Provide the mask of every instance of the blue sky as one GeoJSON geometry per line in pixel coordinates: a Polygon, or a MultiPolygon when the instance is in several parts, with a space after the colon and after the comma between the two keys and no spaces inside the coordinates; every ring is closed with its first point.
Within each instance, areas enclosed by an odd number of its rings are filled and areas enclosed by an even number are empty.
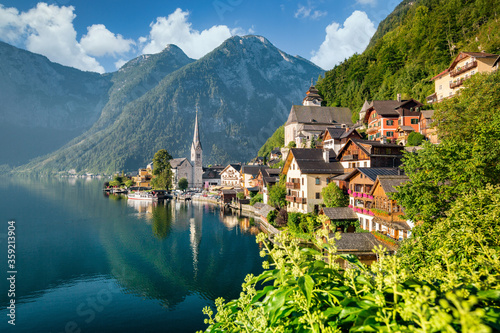
{"type": "Polygon", "coordinates": [[[176,44],[190,57],[198,59],[219,45],[230,36],[252,34],[264,36],[277,47],[291,55],[299,55],[312,61],[324,69],[329,69],[351,55],[364,50],[380,21],[392,11],[399,1],[367,0],[323,0],[313,1],[279,0],[238,0],[180,1],[174,0],[48,0],[43,2],[28,0],[0,0],[0,40],[35,53],[43,54],[52,61],[84,70],[103,72],[114,72],[127,61],[143,54],[160,52],[167,44],[176,44]]]}

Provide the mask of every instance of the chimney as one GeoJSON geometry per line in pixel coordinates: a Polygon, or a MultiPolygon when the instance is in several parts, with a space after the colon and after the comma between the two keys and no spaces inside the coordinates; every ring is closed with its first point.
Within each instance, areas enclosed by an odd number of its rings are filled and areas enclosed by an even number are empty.
{"type": "Polygon", "coordinates": [[[330,161],[330,154],[328,149],[324,149],[326,150],[323,150],[323,158],[326,163],[329,163],[330,161]]]}
{"type": "Polygon", "coordinates": [[[397,95],[397,101],[400,102],[401,102],[401,95],[399,92],[397,95]]]}

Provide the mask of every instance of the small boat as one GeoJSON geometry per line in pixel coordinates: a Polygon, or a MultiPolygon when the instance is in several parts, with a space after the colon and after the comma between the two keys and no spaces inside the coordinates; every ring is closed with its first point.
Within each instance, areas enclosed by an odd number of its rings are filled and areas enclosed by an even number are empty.
{"type": "Polygon", "coordinates": [[[129,194],[128,195],[128,199],[135,200],[141,200],[156,201],[158,200],[158,196],[157,193],[151,192],[143,192],[137,191],[139,192],[133,192],[129,194]]]}

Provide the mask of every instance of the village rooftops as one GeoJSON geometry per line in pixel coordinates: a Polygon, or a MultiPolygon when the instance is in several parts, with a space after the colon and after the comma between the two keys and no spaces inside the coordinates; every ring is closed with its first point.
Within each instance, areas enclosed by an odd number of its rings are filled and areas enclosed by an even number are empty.
{"type": "Polygon", "coordinates": [[[170,164],[172,169],[176,169],[177,168],[181,165],[186,162],[190,164],[191,164],[187,158],[174,158],[169,161],[170,164]]]}
{"type": "Polygon", "coordinates": [[[409,181],[408,177],[404,175],[391,175],[393,176],[387,175],[380,175],[377,179],[375,185],[374,185],[370,194],[373,195],[373,192],[375,189],[378,181],[380,185],[386,194],[391,193],[396,193],[397,191],[397,187],[409,181]]]}
{"type": "Polygon", "coordinates": [[[321,107],[315,106],[293,105],[286,123],[285,126],[293,123],[312,124],[322,124],[326,125],[337,124],[352,124],[351,118],[352,114],[350,108],[340,107],[321,107]]]}
{"type": "Polygon", "coordinates": [[[356,174],[361,173],[367,177],[371,180],[375,182],[378,176],[400,176],[403,172],[401,169],[397,168],[365,168],[359,167],[354,170],[346,175],[346,177],[342,180],[346,179],[346,180],[351,178],[356,175],[356,174]]]}
{"type": "Polygon", "coordinates": [[[291,160],[289,162],[290,156],[294,157],[300,171],[304,174],[341,174],[345,172],[340,162],[325,162],[323,154],[323,150],[319,149],[297,148],[292,148],[289,152],[285,166],[282,172],[286,172],[285,168],[290,164],[291,160]]]}
{"type": "MultiPolygon", "coordinates": [[[[387,143],[383,143],[379,141],[366,140],[353,138],[348,141],[341,149],[338,154],[339,158],[344,151],[348,149],[349,141],[356,145],[365,153],[369,156],[384,156],[388,154],[378,153],[372,148],[397,148],[403,151],[404,147],[397,144],[387,143]]],[[[399,154],[397,155],[402,155],[402,152],[399,154]]]]}
{"type": "Polygon", "coordinates": [[[322,208],[323,213],[331,220],[357,220],[358,218],[357,214],[350,208],[348,207],[324,207],[326,208],[322,208]]]}

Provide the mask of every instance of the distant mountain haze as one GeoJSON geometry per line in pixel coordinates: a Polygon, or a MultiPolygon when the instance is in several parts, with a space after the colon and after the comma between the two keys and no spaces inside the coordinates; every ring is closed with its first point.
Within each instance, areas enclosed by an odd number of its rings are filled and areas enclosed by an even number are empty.
{"type": "MultiPolygon", "coordinates": [[[[47,154],[48,147],[29,163],[19,167],[17,171],[50,173],[73,170],[79,173],[110,173],[121,170],[133,170],[146,165],[157,150],[165,148],[175,157],[188,157],[193,134],[195,112],[198,107],[199,122],[204,164],[223,163],[250,160],[272,133],[285,122],[292,104],[300,104],[311,81],[323,73],[322,69],[305,59],[287,54],[273,46],[267,39],[259,36],[233,36],[210,53],[196,61],[187,57],[178,47],[169,44],[162,53],[141,56],[127,63],[118,72],[101,75],[83,72],[50,63],[43,57],[19,50],[26,58],[18,63],[18,67],[26,67],[24,80],[31,81],[29,69],[38,58],[44,58],[48,65],[59,68],[58,76],[65,78],[65,70],[82,76],[76,84],[85,95],[78,95],[77,90],[66,93],[72,104],[80,100],[85,102],[76,114],[87,117],[80,122],[79,133],[62,138],[51,146],[60,145],[57,150],[47,154]],[[95,89],[95,96],[85,91],[95,89]]],[[[22,111],[28,118],[40,113],[46,118],[52,117],[50,105],[42,114],[36,108],[44,95],[40,94],[22,111]]],[[[13,123],[20,119],[1,109],[1,115],[13,123]]],[[[24,99],[22,81],[15,88],[17,98],[24,99]]],[[[69,109],[63,114],[68,118],[65,124],[71,124],[72,114],[69,109]]],[[[11,156],[6,156],[1,162],[16,165],[11,156]]],[[[64,88],[58,86],[62,81],[47,81],[54,85],[53,90],[64,88]]],[[[30,142],[21,142],[27,149],[31,149],[30,142]]],[[[46,68],[42,75],[51,76],[46,68]]],[[[36,157],[35,152],[27,158],[36,157]]],[[[71,88],[69,84],[64,89],[71,88]]]]}

